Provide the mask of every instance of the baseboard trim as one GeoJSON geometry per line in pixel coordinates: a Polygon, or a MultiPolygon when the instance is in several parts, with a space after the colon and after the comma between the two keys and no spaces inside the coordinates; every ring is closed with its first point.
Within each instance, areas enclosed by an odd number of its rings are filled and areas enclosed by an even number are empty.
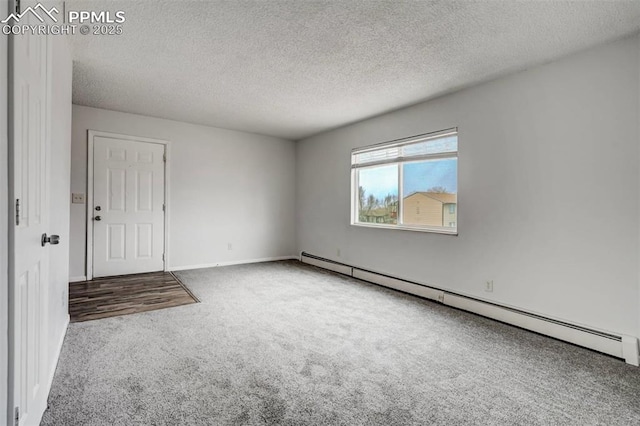
{"type": "Polygon", "coordinates": [[[309,264],[333,271],[341,274],[346,275],[352,276],[353,272],[353,268],[349,266],[343,264],[332,262],[324,262],[323,260],[312,257],[301,257],[301,261],[305,263],[309,264]]]}
{"type": "Polygon", "coordinates": [[[568,323],[560,323],[524,313],[452,294],[445,294],[443,304],[470,312],[522,328],[562,340],[580,346],[586,347],[619,358],[624,358],[622,348],[620,336],[604,336],[581,327],[573,327],[568,323]]]}
{"type": "Polygon", "coordinates": [[[439,290],[424,286],[419,285],[399,279],[381,275],[367,271],[353,268],[353,277],[363,280],[408,293],[432,300],[437,301],[442,303],[444,298],[444,292],[439,290]]]}
{"type": "Polygon", "coordinates": [[[636,366],[640,366],[639,342],[637,338],[630,336],[622,335],[622,351],[623,357],[627,363],[636,366]]]}
{"type": "Polygon", "coordinates": [[[295,260],[299,259],[298,256],[290,255],[288,256],[268,257],[264,258],[250,259],[235,261],[213,262],[215,263],[200,264],[181,266],[172,266],[167,269],[167,271],[179,271],[186,270],[207,268],[225,266],[266,262],[285,260],[295,260]]]}
{"type": "Polygon", "coordinates": [[[632,365],[639,366],[640,356],[638,338],[630,336],[598,330],[514,308],[456,293],[446,290],[363,269],[353,265],[349,265],[302,252],[300,256],[301,262],[306,263],[379,285],[438,302],[451,307],[471,312],[489,318],[597,351],[619,358],[632,365]]]}
{"type": "Polygon", "coordinates": [[[85,276],[76,276],[74,277],[70,277],[69,280],[70,283],[76,282],[80,282],[87,281],[87,277],[85,276]]]}

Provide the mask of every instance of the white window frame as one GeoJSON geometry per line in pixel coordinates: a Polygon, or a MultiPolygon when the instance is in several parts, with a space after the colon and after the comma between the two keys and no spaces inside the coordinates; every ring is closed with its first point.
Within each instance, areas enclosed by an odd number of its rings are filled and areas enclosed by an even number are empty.
{"type": "MultiPolygon", "coordinates": [[[[458,127],[436,132],[428,133],[354,149],[351,153],[351,201],[350,224],[353,226],[373,228],[403,230],[444,234],[457,236],[459,228],[459,203],[456,199],[456,225],[455,230],[445,226],[439,227],[420,225],[409,225],[401,223],[404,207],[403,180],[403,164],[433,159],[459,158],[459,145],[455,152],[447,152],[427,154],[405,158],[401,157],[390,159],[385,159],[361,165],[354,164],[354,156],[362,153],[415,144],[431,140],[441,139],[450,136],[458,136],[458,127]],[[359,222],[359,193],[358,170],[392,164],[398,164],[398,195],[397,224],[384,224],[364,222],[359,222]]],[[[455,179],[458,183],[458,174],[455,179]]]]}

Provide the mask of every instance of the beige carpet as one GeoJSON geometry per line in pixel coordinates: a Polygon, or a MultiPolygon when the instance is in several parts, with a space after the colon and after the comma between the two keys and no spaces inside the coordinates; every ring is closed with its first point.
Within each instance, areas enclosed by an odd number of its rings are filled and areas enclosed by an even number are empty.
{"type": "Polygon", "coordinates": [[[50,409],[45,413],[43,425],[411,425],[640,425],[640,369],[613,358],[437,304],[290,261],[180,272],[179,277],[203,303],[70,325],[50,396],[50,409]]]}

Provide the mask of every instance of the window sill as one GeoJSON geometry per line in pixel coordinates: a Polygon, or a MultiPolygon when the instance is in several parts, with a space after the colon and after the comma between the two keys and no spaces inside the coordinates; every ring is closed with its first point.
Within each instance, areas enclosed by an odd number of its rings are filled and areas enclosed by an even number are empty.
{"type": "Polygon", "coordinates": [[[355,222],[350,224],[353,226],[368,228],[386,229],[393,230],[409,231],[442,234],[447,235],[458,236],[457,228],[455,229],[441,228],[419,227],[415,227],[403,225],[390,225],[367,223],[359,223],[355,222]]]}

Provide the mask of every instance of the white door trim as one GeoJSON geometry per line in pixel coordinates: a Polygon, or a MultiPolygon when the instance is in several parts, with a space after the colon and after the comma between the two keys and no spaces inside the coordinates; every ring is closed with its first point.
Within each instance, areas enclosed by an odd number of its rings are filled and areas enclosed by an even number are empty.
{"type": "Polygon", "coordinates": [[[168,271],[169,259],[169,232],[170,196],[169,184],[170,180],[170,141],[151,138],[128,135],[92,130],[88,130],[87,143],[87,182],[86,215],[86,279],[89,280],[93,279],[93,196],[94,170],[93,160],[94,150],[94,141],[95,137],[104,137],[141,142],[160,144],[165,146],[165,153],[166,159],[165,163],[164,190],[165,201],[164,228],[164,271],[168,271]]]}

